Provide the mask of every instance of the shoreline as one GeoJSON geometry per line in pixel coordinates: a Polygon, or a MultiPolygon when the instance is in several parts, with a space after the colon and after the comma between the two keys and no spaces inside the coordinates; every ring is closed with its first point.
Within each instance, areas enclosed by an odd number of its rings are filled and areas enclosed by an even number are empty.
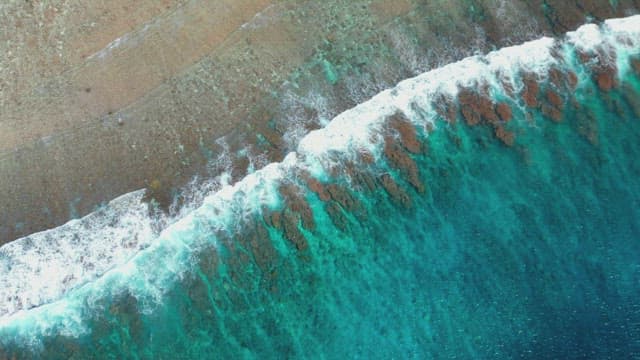
{"type": "MultiPolygon", "coordinates": [[[[476,49],[449,24],[431,25],[430,31],[411,31],[431,9],[410,1],[389,8],[381,1],[375,1],[363,8],[354,4],[339,19],[331,21],[335,4],[288,1],[268,8],[261,17],[246,9],[240,9],[241,16],[256,26],[241,25],[214,50],[202,52],[180,70],[161,71],[160,83],[142,93],[119,95],[128,100],[113,107],[100,107],[88,97],[101,95],[97,87],[72,86],[56,77],[49,84],[44,96],[36,91],[24,96],[23,105],[7,108],[20,114],[17,120],[36,114],[43,116],[51,113],[51,107],[28,107],[29,100],[47,103],[47,97],[61,89],[60,101],[67,101],[66,95],[77,91],[76,99],[85,99],[85,105],[78,105],[76,121],[68,124],[66,107],[62,106],[63,132],[43,134],[38,140],[23,142],[16,151],[0,153],[0,188],[5,195],[0,198],[0,244],[31,233],[60,225],[73,218],[85,215],[104,203],[122,194],[141,188],[150,190],[147,198],[156,200],[166,210],[179,196],[180,190],[197,175],[205,179],[217,176],[223,166],[231,167],[233,181],[242,178],[252,165],[256,167],[281,159],[290,149],[291,119],[302,120],[298,134],[319,127],[320,118],[335,115],[365,98],[419,70],[427,70],[448,57],[458,60],[476,49]],[[224,135],[229,148],[229,160],[218,168],[206,166],[225,152],[217,140],[224,135]],[[263,164],[250,163],[258,154],[263,154],[263,164]],[[446,44],[437,33],[450,35],[446,44]],[[411,39],[417,40],[419,45],[411,45],[411,39]],[[444,48],[450,53],[436,52],[444,48]]],[[[476,32],[475,24],[484,28],[483,48],[498,47],[517,40],[523,41],[557,32],[559,27],[576,27],[585,21],[577,10],[556,12],[574,16],[548,23],[538,24],[537,33],[511,34],[509,24],[498,24],[497,17],[484,8],[483,14],[463,13],[453,6],[445,10],[451,18],[467,18],[471,21],[465,30],[476,32]]],[[[630,9],[637,10],[631,2],[621,2],[616,12],[593,2],[585,8],[597,18],[611,17],[630,9]]],[[[542,11],[517,2],[507,13],[528,10],[515,19],[542,18],[542,11]]],[[[131,51],[130,58],[123,58],[120,67],[143,54],[152,65],[166,49],[160,48],[156,53],[131,51]]],[[[115,67],[105,69],[96,68],[107,80],[115,67]]],[[[181,28],[191,36],[188,16],[181,28]]],[[[179,7],[165,16],[171,17],[183,8],[179,7]]],[[[120,93],[122,86],[116,86],[109,91],[120,93]]],[[[0,130],[8,125],[3,115],[0,130]]],[[[568,6],[557,2],[556,7],[568,6]]]]}
{"type": "MultiPolygon", "coordinates": [[[[533,139],[538,139],[544,144],[550,144],[554,154],[562,154],[570,149],[588,162],[590,157],[582,146],[592,141],[588,148],[596,152],[607,151],[607,147],[599,147],[583,129],[596,123],[609,122],[618,130],[599,135],[604,139],[612,140],[611,136],[629,127],[624,122],[603,117],[596,118],[589,115],[597,105],[592,108],[586,103],[581,105],[577,100],[586,95],[599,97],[605,106],[604,111],[633,118],[632,104],[608,102],[619,90],[624,92],[625,86],[620,82],[612,89],[598,80],[602,73],[603,58],[617,58],[619,66],[635,76],[635,85],[640,77],[640,71],[635,70],[635,65],[626,69],[626,64],[635,64],[638,58],[624,51],[632,46],[637,49],[637,26],[627,27],[632,22],[616,20],[603,27],[607,36],[602,37],[604,43],[612,46],[602,46],[598,43],[581,48],[574,43],[571,35],[588,33],[594,26],[588,25],[561,40],[574,45],[562,48],[567,50],[560,53],[554,52],[558,43],[552,39],[544,38],[517,46],[504,48],[480,57],[474,56],[401,82],[392,90],[385,91],[355,108],[342,113],[323,129],[308,135],[300,144],[298,154],[289,154],[283,162],[270,165],[206,200],[206,204],[163,232],[160,241],[139,252],[123,267],[116,267],[97,279],[91,286],[75,288],[73,295],[60,302],[43,306],[31,312],[16,313],[16,318],[9,314],[8,324],[15,320],[16,327],[7,327],[7,335],[17,328],[24,330],[13,339],[19,343],[20,336],[26,337],[29,331],[38,332],[55,322],[29,320],[61,311],[69,318],[87,320],[90,325],[93,319],[100,321],[100,314],[94,317],[73,316],[73,312],[92,313],[79,310],[86,306],[95,306],[95,302],[82,301],[82,297],[98,293],[104,300],[104,309],[108,309],[114,313],[149,314],[143,310],[150,303],[139,299],[148,299],[145,295],[165,297],[166,284],[175,279],[191,284],[190,279],[198,283],[202,289],[211,289],[210,284],[219,284],[223,290],[219,293],[235,295],[237,290],[255,291],[256,280],[261,281],[258,287],[275,295],[281,294],[279,278],[277,273],[283,274],[292,269],[282,262],[280,256],[301,261],[304,266],[313,267],[315,263],[319,268],[334,274],[333,268],[325,266],[326,262],[316,260],[326,253],[333,259],[333,252],[324,253],[326,243],[335,238],[340,245],[340,253],[336,254],[337,259],[344,254],[344,241],[331,230],[334,225],[339,233],[360,233],[362,228],[355,227],[349,231],[349,224],[367,223],[376,224],[375,219],[382,219],[379,230],[372,233],[380,235],[379,246],[384,246],[383,238],[390,225],[386,221],[388,214],[385,210],[372,216],[374,209],[362,205],[369,196],[379,196],[390,203],[394,212],[415,213],[415,205],[420,203],[420,199],[427,201],[438,201],[440,206],[433,207],[451,215],[451,209],[447,210],[448,200],[446,196],[448,184],[455,176],[440,176],[442,166],[428,166],[433,162],[451,163],[451,156],[459,155],[453,148],[471,156],[465,160],[469,165],[476,164],[479,169],[495,169],[506,163],[504,170],[516,170],[513,174],[519,174],[520,180],[510,179],[514,189],[521,180],[529,184],[523,188],[523,194],[533,194],[531,200],[539,202],[537,209],[542,214],[546,213],[545,200],[536,200],[536,194],[529,191],[541,182],[551,190],[560,194],[567,190],[557,189],[556,179],[541,174],[540,169],[552,171],[553,167],[547,167],[546,147],[533,139]],[[455,119],[446,117],[447,112],[440,113],[442,103],[436,99],[444,98],[455,98],[455,119]],[[528,161],[524,150],[537,145],[542,151],[542,155],[528,161]],[[501,128],[506,131],[512,131],[518,141],[510,144],[497,130],[501,128]],[[481,160],[487,154],[505,154],[489,166],[481,160]],[[552,105],[562,114],[561,118],[555,118],[544,109],[552,105]],[[572,134],[574,148],[558,140],[568,137],[567,130],[572,134]],[[192,265],[199,275],[192,278],[181,275],[188,272],[192,265]],[[452,148],[445,148],[436,145],[445,138],[452,148]],[[477,87],[488,91],[473,92],[472,88],[478,83],[487,85],[477,87]],[[281,240],[285,241],[288,252],[275,243],[281,240]],[[193,253],[202,256],[202,262],[194,261],[193,253]],[[538,131],[542,126],[555,135],[550,137],[546,131],[538,131]],[[507,164],[523,166],[520,172],[507,164]],[[443,194],[444,198],[433,199],[430,195],[443,194]],[[455,76],[450,78],[451,68],[464,71],[454,71],[455,76]],[[535,74],[539,82],[529,82],[535,74]],[[574,58],[574,51],[585,55],[574,58]],[[222,255],[218,260],[215,253],[219,250],[222,255]],[[352,214],[356,218],[347,218],[344,214],[352,214]],[[549,90],[556,91],[556,96],[551,96],[549,90]],[[474,101],[466,101],[474,96],[479,97],[474,101]],[[526,119],[525,114],[530,114],[534,119],[526,119]],[[450,128],[444,124],[458,123],[450,128]],[[446,126],[434,126],[436,121],[446,126]],[[361,171],[355,170],[358,165],[362,165],[361,171]],[[419,168],[427,172],[419,175],[419,168]],[[114,294],[124,294],[122,299],[114,294]],[[265,277],[255,276],[262,273],[265,277]],[[516,93],[512,89],[521,89],[516,93]],[[305,193],[312,196],[300,196],[305,193]],[[530,57],[533,52],[537,57],[530,57]]],[[[523,256],[517,263],[526,263],[531,254],[530,247],[532,240],[548,244],[545,237],[530,237],[526,231],[517,231],[521,236],[519,241],[523,256]]],[[[25,250],[39,254],[49,252],[55,253],[59,260],[66,263],[75,256],[61,255],[53,246],[43,246],[40,241],[33,239],[30,245],[25,246],[25,250]]],[[[478,245],[486,251],[473,252],[490,264],[494,262],[486,259],[494,243],[485,239],[478,240],[475,232],[468,232],[468,246],[478,245]]],[[[212,300],[211,290],[203,292],[194,291],[197,287],[188,285],[184,294],[189,299],[197,299],[207,306],[223,304],[212,300]]],[[[491,206],[491,195],[484,199],[485,192],[473,191],[476,197],[496,213],[506,213],[510,225],[521,226],[497,201],[491,206]]],[[[83,327],[86,323],[79,321],[64,328],[69,339],[61,339],[60,344],[74,343],[73,338],[82,338],[84,329],[92,329],[83,327]]],[[[501,198],[505,192],[500,182],[503,173],[494,173],[487,180],[487,184],[495,184],[495,196],[501,198]]],[[[36,275],[37,281],[25,281],[25,276],[13,267],[16,287],[29,287],[44,279],[36,275]]],[[[568,245],[568,250],[583,254],[582,241],[577,247],[560,236],[557,242],[560,246],[568,245]]],[[[478,172],[453,166],[453,174],[468,176],[472,182],[478,172]]],[[[57,276],[59,282],[72,288],[75,277],[57,273],[47,276],[57,276]]],[[[633,141],[633,135],[625,137],[623,142],[612,141],[618,146],[617,154],[627,154],[625,141],[633,141]]],[[[504,195],[504,199],[513,203],[506,209],[513,209],[516,204],[529,204],[521,198],[504,195]]],[[[571,157],[553,156],[569,166],[580,167],[571,157]]],[[[353,259],[361,259],[361,249],[365,251],[370,243],[366,242],[362,248],[353,248],[353,259]]],[[[71,245],[70,249],[80,256],[80,262],[86,265],[82,253],[92,253],[71,245]]],[[[423,219],[434,218],[442,224],[450,224],[449,220],[442,221],[443,217],[423,213],[423,219]]],[[[465,216],[450,216],[459,222],[454,228],[464,227],[467,222],[465,216]]],[[[506,260],[506,264],[511,263],[512,258],[504,256],[505,252],[495,252],[496,260],[506,260]]],[[[467,273],[476,268],[476,263],[463,258],[459,262],[470,265],[467,273]]],[[[42,266],[32,267],[37,271],[44,271],[52,259],[46,258],[42,266]]],[[[59,337],[47,345],[55,352],[60,348],[58,344],[59,337]]],[[[592,247],[596,254],[600,253],[601,242],[585,239],[598,247],[592,247]]],[[[33,265],[37,257],[22,253],[22,257],[28,259],[29,265],[33,265]]],[[[576,177],[585,180],[590,189],[593,185],[590,181],[591,174],[576,177]]],[[[38,307],[33,296],[25,296],[31,306],[38,307]]],[[[242,304],[242,297],[231,297],[233,304],[242,304]]],[[[481,206],[477,209],[480,217],[486,216],[485,208],[481,206]]],[[[566,189],[572,187],[572,181],[560,182],[566,189]]],[[[565,213],[566,207],[561,206],[554,209],[560,214],[565,213]]],[[[496,235],[510,239],[508,233],[498,231],[496,235]]],[[[542,280],[537,273],[533,273],[532,281],[542,280]]],[[[564,258],[564,250],[554,254],[560,259],[564,258]]],[[[16,293],[9,286],[4,286],[8,294],[16,293]]],[[[99,329],[91,337],[106,334],[99,329]]],[[[494,230],[493,223],[490,219],[485,224],[494,230]]],[[[402,233],[406,232],[406,227],[401,226],[397,229],[402,233]]],[[[425,251],[433,255],[433,248],[427,247],[425,251]]],[[[455,242],[456,235],[449,241],[438,240],[448,243],[455,242]]],[[[584,198],[581,191],[577,191],[578,199],[584,198]]],[[[45,286],[51,286],[53,281],[44,281],[45,286]]],[[[624,201],[621,210],[626,212],[627,206],[624,201]]],[[[608,231],[606,227],[601,227],[604,236],[608,231]]],[[[627,157],[633,163],[633,152],[627,157]]],[[[12,350],[11,345],[6,345],[10,355],[12,350]]],[[[411,235],[407,240],[412,244],[414,239],[411,235]]],[[[560,285],[574,281],[558,281],[560,285]]],[[[635,124],[633,134],[637,134],[638,128],[635,124]]],[[[13,242],[14,249],[22,244],[13,242]]],[[[537,222],[536,217],[532,217],[532,225],[537,222]]],[[[507,272],[506,278],[511,279],[511,272],[507,272]]],[[[565,261],[558,262],[565,269],[565,261]]],[[[304,272],[292,271],[296,276],[304,272]]],[[[568,222],[568,229],[573,230],[573,226],[568,222]]],[[[507,322],[513,318],[507,313],[507,322]]],[[[309,312],[303,311],[302,315],[306,317],[309,312]]],[[[393,250],[382,253],[395,254],[393,250]]],[[[636,16],[632,19],[637,22],[640,18],[636,16]]],[[[423,222],[417,222],[416,226],[422,226],[423,222]]],[[[92,276],[82,271],[83,276],[92,276]]],[[[88,263],[92,271],[94,264],[88,263]]],[[[47,316],[56,320],[60,317],[47,316]]],[[[469,283],[462,283],[466,289],[469,283]]],[[[637,90],[627,95],[637,94],[637,90]]],[[[617,173],[613,178],[621,178],[617,173]]],[[[346,267],[351,272],[354,267],[346,267]]],[[[371,234],[362,238],[369,239],[371,234]]],[[[468,299],[475,301],[475,296],[468,299]]],[[[372,205],[381,203],[374,201],[372,205]]],[[[492,275],[496,272],[488,270],[492,275]]],[[[440,228],[435,226],[426,228],[440,228]]],[[[426,253],[421,258],[426,258],[426,253]]]]}

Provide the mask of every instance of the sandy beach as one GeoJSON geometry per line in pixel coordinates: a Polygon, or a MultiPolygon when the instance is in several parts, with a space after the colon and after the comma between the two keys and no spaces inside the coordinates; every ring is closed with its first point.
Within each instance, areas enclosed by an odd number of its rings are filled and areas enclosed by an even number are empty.
{"type": "Polygon", "coordinates": [[[262,154],[258,167],[279,159],[295,146],[295,138],[380,90],[408,77],[477,52],[549,35],[560,34],[587,21],[637,13],[640,1],[619,1],[615,7],[606,1],[545,1],[496,1],[490,0],[430,1],[356,1],[188,0],[88,2],[58,0],[45,2],[11,1],[0,6],[0,158],[0,244],[34,232],[50,228],[87,213],[120,194],[143,188],[165,209],[179,197],[180,191],[195,175],[208,179],[229,168],[214,161],[227,151],[235,180],[249,171],[249,159],[262,154]]]}

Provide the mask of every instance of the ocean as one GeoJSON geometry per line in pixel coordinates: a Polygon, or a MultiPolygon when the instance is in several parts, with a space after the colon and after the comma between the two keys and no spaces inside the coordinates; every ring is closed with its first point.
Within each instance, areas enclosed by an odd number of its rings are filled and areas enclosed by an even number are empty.
{"type": "Polygon", "coordinates": [[[124,195],[96,213],[57,228],[11,242],[0,249],[0,358],[103,359],[434,358],[598,358],[640,358],[640,72],[640,15],[584,26],[557,39],[544,38],[459,61],[406,80],[332,119],[326,126],[303,137],[294,153],[206,196],[202,203],[183,211],[178,218],[154,224],[140,192],[124,195]]]}

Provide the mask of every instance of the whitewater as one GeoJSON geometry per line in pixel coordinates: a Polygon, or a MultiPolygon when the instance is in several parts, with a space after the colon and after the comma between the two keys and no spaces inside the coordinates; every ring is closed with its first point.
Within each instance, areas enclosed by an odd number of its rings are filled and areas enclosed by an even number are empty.
{"type": "MultiPolygon", "coordinates": [[[[547,37],[459,61],[406,80],[363,103],[338,115],[323,128],[309,133],[298,144],[297,151],[288,154],[282,162],[270,164],[252,173],[233,185],[227,185],[205,198],[198,208],[164,223],[165,228],[158,232],[148,205],[142,202],[143,192],[139,191],[115,199],[99,211],[56,228],[19,239],[0,247],[0,347],[22,346],[36,352],[44,350],[43,337],[60,336],[80,338],[94,331],[87,321],[90,314],[104,312],[102,301],[123,294],[134,297],[142,314],[152,314],[159,309],[173,290],[172,285],[192,276],[193,269],[205,251],[217,257],[223,246],[220,236],[241,232],[245,224],[259,214],[286,206],[279,188],[303,172],[322,182],[329,181],[335,168],[341,168],[346,163],[362,163],[362,154],[372,154],[374,164],[385,163],[385,129],[387,119],[400,112],[425,137],[448,128],[450,124],[443,120],[435,99],[445,98],[454,101],[462,89],[486,86],[489,98],[507,100],[517,114],[527,114],[526,101],[512,94],[521,94],[526,87],[522,74],[535,74],[537,81],[546,82],[551,68],[576,69],[579,89],[590,81],[590,74],[579,66],[579,52],[607,50],[615,66],[617,79],[626,79],[633,70],[629,64],[630,57],[640,54],[640,15],[626,18],[608,20],[600,24],[588,24],[557,39],[547,37]]],[[[538,126],[524,116],[515,116],[511,123],[524,130],[538,126]]]]}

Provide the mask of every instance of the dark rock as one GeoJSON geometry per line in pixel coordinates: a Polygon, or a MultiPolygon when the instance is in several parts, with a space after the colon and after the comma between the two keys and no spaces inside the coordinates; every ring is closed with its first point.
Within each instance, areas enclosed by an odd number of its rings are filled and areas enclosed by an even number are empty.
{"type": "Polygon", "coordinates": [[[557,88],[562,88],[564,85],[565,78],[565,74],[561,70],[556,67],[551,67],[548,73],[548,77],[551,83],[557,88]]]}
{"type": "Polygon", "coordinates": [[[269,226],[280,230],[282,229],[281,217],[281,213],[278,211],[271,211],[265,208],[262,213],[264,222],[269,226]]]}
{"type": "Polygon", "coordinates": [[[304,251],[308,248],[308,244],[302,233],[298,227],[298,223],[300,219],[298,214],[294,212],[289,210],[285,210],[283,218],[283,226],[285,235],[288,240],[294,244],[296,248],[300,251],[304,251]]]}
{"type": "Polygon", "coordinates": [[[442,94],[438,94],[435,98],[433,105],[436,110],[441,117],[450,123],[455,123],[457,115],[456,115],[458,110],[456,105],[454,101],[449,97],[442,94]]]}
{"type": "Polygon", "coordinates": [[[309,230],[314,230],[316,226],[310,206],[301,194],[302,189],[294,185],[288,184],[290,185],[281,185],[279,189],[280,193],[285,200],[285,207],[292,212],[299,214],[302,220],[303,227],[309,230]]]}
{"type": "Polygon", "coordinates": [[[321,200],[326,202],[330,199],[330,195],[329,194],[326,190],[324,185],[321,182],[314,178],[309,175],[308,174],[305,178],[307,185],[311,191],[317,194],[321,200]]]}
{"type": "Polygon", "coordinates": [[[373,192],[376,188],[376,182],[372,175],[366,172],[358,172],[353,174],[352,180],[354,183],[355,187],[371,192],[373,192]]]}
{"type": "Polygon", "coordinates": [[[462,115],[466,122],[470,126],[475,126],[481,122],[481,117],[479,111],[476,110],[477,106],[478,97],[475,91],[471,89],[464,88],[459,91],[458,96],[458,103],[460,104],[461,110],[462,115]]]}
{"type": "Polygon", "coordinates": [[[512,110],[510,106],[506,103],[502,102],[496,105],[496,111],[501,121],[506,122],[510,121],[512,118],[512,110]]]}
{"type": "Polygon", "coordinates": [[[496,127],[495,128],[495,136],[502,141],[505,145],[510,146],[514,144],[514,133],[507,130],[505,130],[503,126],[498,126],[496,127]]]}
{"type": "Polygon", "coordinates": [[[480,123],[481,119],[480,115],[476,112],[474,111],[473,107],[472,107],[468,105],[462,105],[462,109],[461,109],[463,117],[466,121],[466,123],[470,126],[474,126],[480,123]]]}
{"type": "MultiPolygon", "coordinates": [[[[564,1],[544,1],[544,18],[553,31],[553,33],[557,35],[569,31],[575,22],[575,18],[584,18],[584,14],[578,7],[574,6],[572,2],[564,1]]],[[[581,4],[583,8],[585,4],[581,4]]]]}
{"type": "Polygon", "coordinates": [[[385,137],[384,151],[385,155],[389,160],[391,166],[399,170],[403,176],[407,178],[408,182],[419,192],[424,192],[424,186],[421,182],[417,165],[411,157],[407,154],[403,148],[396,144],[392,136],[385,137]]]}
{"type": "Polygon", "coordinates": [[[578,60],[583,64],[586,65],[588,65],[589,61],[591,60],[592,56],[590,53],[580,50],[576,50],[578,60]]]}
{"type": "Polygon", "coordinates": [[[541,108],[542,114],[548,118],[549,118],[555,122],[559,122],[562,121],[562,111],[559,109],[551,105],[547,104],[543,104],[541,108]]]}
{"type": "Polygon", "coordinates": [[[599,72],[595,75],[596,77],[596,81],[600,89],[607,92],[611,90],[616,86],[616,82],[615,75],[612,73],[608,71],[601,71],[603,72],[599,72]]]}
{"type": "Polygon", "coordinates": [[[595,50],[595,53],[580,53],[580,58],[583,63],[591,68],[594,80],[600,89],[601,90],[607,92],[617,86],[617,67],[615,63],[616,59],[615,50],[607,47],[601,47],[595,50]],[[595,62],[591,61],[595,58],[595,62]]]}
{"type": "Polygon", "coordinates": [[[254,223],[247,228],[241,236],[246,239],[246,243],[245,247],[251,250],[252,253],[257,266],[265,273],[269,271],[276,266],[276,263],[278,258],[278,254],[270,240],[270,239],[267,229],[262,224],[254,223]]]}
{"type": "Polygon", "coordinates": [[[346,231],[348,228],[349,221],[338,204],[330,200],[325,206],[325,210],[329,216],[332,222],[336,227],[342,231],[346,231]]]}
{"type": "Polygon", "coordinates": [[[283,149],[284,147],[284,143],[282,137],[277,133],[266,126],[264,126],[258,130],[260,135],[273,147],[277,149],[283,149]]]}
{"type": "Polygon", "coordinates": [[[358,200],[353,197],[345,188],[336,184],[327,184],[327,190],[331,197],[331,199],[340,204],[346,211],[353,212],[357,210],[361,207],[358,200]]]}
{"type": "Polygon", "coordinates": [[[413,205],[410,197],[393,179],[389,174],[383,174],[381,177],[381,183],[386,191],[391,197],[393,201],[405,208],[409,208],[413,205]]]}
{"type": "Polygon", "coordinates": [[[542,104],[541,109],[543,115],[549,118],[555,122],[560,122],[562,119],[563,110],[564,106],[564,101],[562,97],[555,91],[551,89],[547,89],[545,93],[546,102],[542,104]]]}
{"type": "Polygon", "coordinates": [[[240,180],[245,177],[248,172],[248,168],[250,164],[250,159],[246,156],[236,156],[231,156],[232,165],[231,176],[232,182],[236,182],[240,180]]]}
{"type": "Polygon", "coordinates": [[[465,88],[460,89],[458,96],[458,101],[461,107],[463,117],[464,117],[468,125],[473,126],[478,124],[483,121],[493,124],[497,124],[499,122],[499,118],[495,111],[493,102],[486,93],[486,85],[484,85],[479,87],[479,92],[473,89],[465,88]]]}
{"type": "Polygon", "coordinates": [[[563,104],[563,100],[558,93],[557,93],[551,89],[547,89],[546,93],[546,97],[550,104],[559,109],[562,108],[563,104]]]}
{"type": "Polygon", "coordinates": [[[537,97],[539,90],[539,86],[538,81],[535,74],[525,73],[523,76],[524,89],[521,95],[525,103],[529,107],[537,107],[538,103],[537,97]]]}
{"type": "Polygon", "coordinates": [[[416,130],[414,126],[402,113],[397,113],[389,119],[389,124],[391,128],[395,130],[399,133],[401,142],[405,149],[412,153],[416,154],[421,152],[422,147],[420,142],[417,138],[416,130]]]}
{"type": "Polygon", "coordinates": [[[367,165],[372,164],[376,161],[374,155],[367,150],[365,149],[360,149],[358,155],[360,160],[362,164],[366,164],[367,165]]]}

